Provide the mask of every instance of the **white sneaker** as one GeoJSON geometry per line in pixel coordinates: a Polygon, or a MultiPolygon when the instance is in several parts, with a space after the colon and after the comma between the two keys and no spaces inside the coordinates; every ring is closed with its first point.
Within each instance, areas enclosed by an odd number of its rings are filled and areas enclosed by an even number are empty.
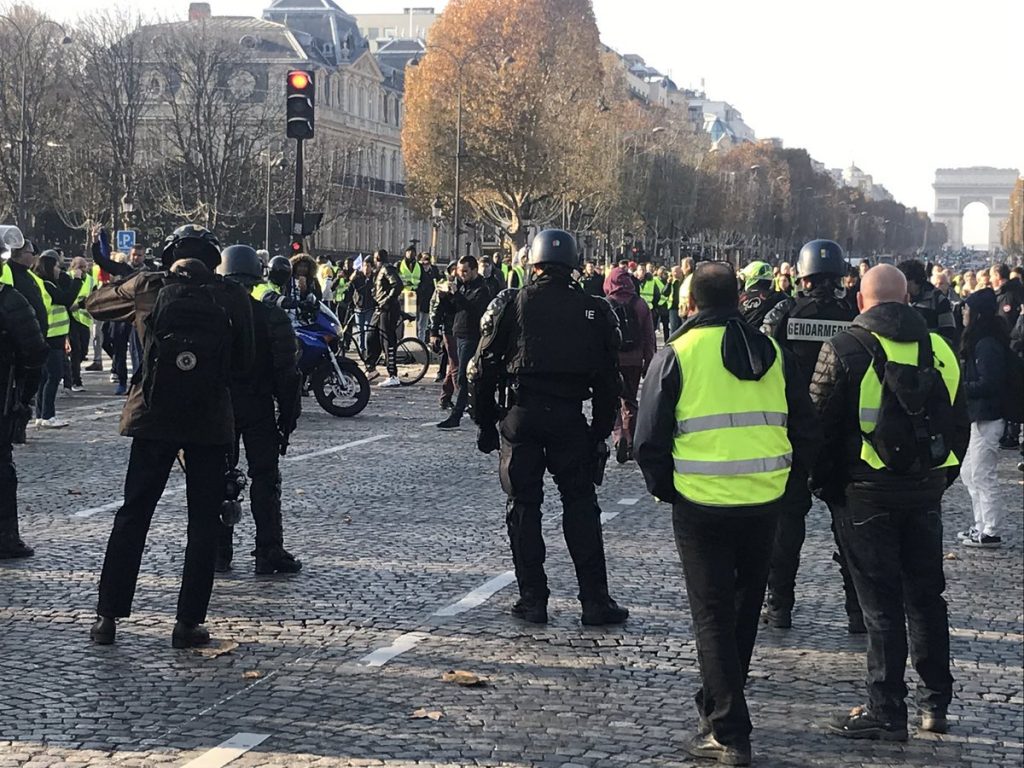
{"type": "Polygon", "coordinates": [[[119,380],[116,374],[112,373],[109,378],[110,382],[113,383],[117,383],[119,380]]]}
{"type": "Polygon", "coordinates": [[[86,391],[85,390],[84,386],[80,385],[73,385],[71,388],[71,392],[76,392],[74,393],[86,391]]]}
{"type": "Polygon", "coordinates": [[[31,425],[38,428],[39,427],[43,424],[44,420],[40,418],[35,418],[31,420],[31,425]]]}
{"type": "Polygon", "coordinates": [[[974,537],[978,530],[972,525],[969,529],[962,531],[958,532],[957,535],[958,540],[963,541],[974,537]]]}
{"type": "Polygon", "coordinates": [[[402,386],[400,381],[396,376],[391,376],[376,385],[381,388],[393,387],[402,386]]]}
{"type": "Polygon", "coordinates": [[[55,416],[46,420],[40,420],[39,427],[42,428],[63,428],[69,426],[69,422],[55,416]]]}

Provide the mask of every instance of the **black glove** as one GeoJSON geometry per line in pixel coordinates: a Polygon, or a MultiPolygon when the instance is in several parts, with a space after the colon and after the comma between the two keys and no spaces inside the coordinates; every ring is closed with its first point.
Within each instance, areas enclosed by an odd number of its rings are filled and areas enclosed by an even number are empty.
{"type": "Polygon", "coordinates": [[[498,430],[496,424],[490,424],[478,426],[477,449],[486,455],[500,448],[500,439],[498,430]]]}

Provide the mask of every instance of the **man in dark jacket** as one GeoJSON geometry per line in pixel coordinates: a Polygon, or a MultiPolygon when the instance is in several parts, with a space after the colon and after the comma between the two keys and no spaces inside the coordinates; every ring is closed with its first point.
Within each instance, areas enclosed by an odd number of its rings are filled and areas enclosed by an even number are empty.
{"type": "MultiPolygon", "coordinates": [[[[2,410],[0,414],[0,559],[31,557],[34,552],[20,537],[17,502],[17,474],[13,460],[12,439],[16,426],[22,424],[21,412],[24,408],[22,390],[30,378],[38,382],[38,372],[48,357],[48,346],[32,306],[24,296],[4,280],[0,280],[0,384],[3,394],[2,410]]],[[[8,266],[1,266],[4,272],[8,272],[8,266]]]]}
{"type": "Polygon", "coordinates": [[[430,309],[430,344],[434,352],[440,356],[439,372],[435,383],[442,383],[442,392],[439,405],[442,410],[451,410],[454,406],[453,397],[457,389],[458,355],[456,340],[452,334],[452,329],[455,315],[454,294],[450,289],[450,284],[456,280],[457,262],[453,261],[447,266],[444,277],[437,282],[437,289],[432,297],[430,309]]]}
{"type": "MultiPolygon", "coordinates": [[[[278,458],[286,451],[289,437],[296,427],[301,408],[301,378],[296,366],[296,337],[289,316],[270,301],[251,300],[255,346],[255,357],[251,371],[231,378],[231,397],[235,422],[235,437],[229,462],[229,475],[237,471],[240,440],[244,442],[249,477],[252,481],[250,503],[256,529],[255,570],[257,574],[295,573],[301,570],[301,563],[283,547],[283,526],[281,508],[281,477],[278,458]],[[275,404],[278,415],[275,421],[275,404]]],[[[234,245],[224,249],[217,272],[228,280],[240,284],[249,291],[262,280],[262,265],[254,249],[246,245],[234,245]]],[[[233,553],[233,531],[239,506],[237,498],[225,501],[217,559],[217,572],[229,571],[233,553]]]]}
{"type": "Polygon", "coordinates": [[[382,346],[386,346],[385,353],[388,378],[378,384],[379,388],[401,386],[397,373],[397,340],[398,325],[401,320],[401,296],[403,289],[403,282],[397,268],[390,263],[390,257],[387,249],[379,249],[373,257],[376,270],[374,274],[372,295],[375,303],[375,311],[372,324],[378,331],[371,334],[368,346],[369,374],[375,375],[375,363],[379,360],[382,346]]]}
{"type": "Polygon", "coordinates": [[[116,619],[129,616],[150,521],[179,451],[184,453],[188,508],[187,544],[172,645],[180,649],[209,642],[209,633],[204,627],[213,581],[220,511],[225,492],[225,473],[229,450],[235,434],[229,379],[250,370],[255,355],[251,301],[244,288],[212,274],[221,259],[216,239],[202,227],[188,225],[175,230],[163,251],[163,264],[174,272],[142,272],[93,292],[85,307],[96,319],[133,322],[143,339],[145,360],[130,389],[120,422],[121,434],[133,438],[122,507],[117,511],[99,584],[98,617],[90,635],[98,645],[114,642],[116,619]],[[170,355],[154,355],[172,341],[149,337],[147,322],[162,292],[170,287],[178,297],[165,304],[169,318],[176,303],[190,297],[188,307],[203,308],[220,322],[208,324],[200,340],[198,329],[189,335],[199,347],[180,350],[169,346],[170,355]],[[183,380],[194,372],[202,378],[183,380]]]}
{"type": "Polygon", "coordinates": [[[417,337],[426,343],[429,337],[429,315],[432,297],[435,291],[435,286],[440,277],[437,267],[431,263],[431,254],[424,252],[419,255],[419,262],[421,270],[419,282],[415,289],[417,312],[417,337]]]}
{"type": "Polygon", "coordinates": [[[688,301],[692,315],[653,361],[645,381],[636,430],[635,455],[650,494],[671,505],[676,544],[679,549],[696,636],[702,687],[696,696],[699,727],[687,749],[692,756],[716,758],[724,765],[749,765],[751,723],[744,690],[764,596],[777,518],[791,503],[813,462],[822,438],[805,383],[791,355],[781,345],[750,327],[738,312],[738,284],[732,268],[725,262],[704,262],[693,274],[688,301]]]}
{"type": "Polygon", "coordinates": [[[586,294],[594,296],[604,296],[604,284],[605,278],[595,267],[595,263],[589,260],[585,262],[583,276],[580,282],[583,290],[586,294]]]}
{"type": "Polygon", "coordinates": [[[739,306],[744,318],[752,327],[760,329],[768,313],[778,304],[788,298],[786,294],[775,290],[773,270],[769,263],[762,261],[754,261],[747,265],[741,273],[741,277],[744,282],[744,290],[739,297],[739,306]]]}
{"type": "Polygon", "coordinates": [[[909,622],[911,659],[921,680],[917,701],[923,730],[946,732],[946,710],[952,697],[947,610],[942,595],[944,588],[941,507],[944,490],[956,479],[969,440],[970,426],[956,355],[938,334],[930,333],[919,313],[907,306],[907,283],[900,270],[883,264],[865,273],[858,302],[861,313],[850,328],[823,345],[811,384],[811,397],[821,417],[826,441],[810,479],[816,494],[834,505],[837,530],[860,601],[868,634],[868,704],[833,717],[828,727],[845,737],[905,741],[908,735],[904,675],[908,647],[905,626],[909,622]],[[932,382],[952,408],[950,423],[943,426],[945,456],[931,456],[900,472],[890,470],[880,454],[890,452],[875,434],[874,420],[885,413],[878,367],[883,359],[892,362],[917,361],[923,343],[931,346],[933,359],[922,369],[942,378],[932,382]]]}
{"type": "Polygon", "coordinates": [[[910,305],[922,315],[929,330],[940,334],[953,344],[957,344],[957,329],[951,305],[948,299],[929,282],[926,267],[922,262],[915,259],[910,259],[900,263],[898,269],[906,276],[910,305]]]}
{"type": "MultiPolygon", "coordinates": [[[[1012,275],[1007,265],[1002,263],[991,267],[990,272],[990,280],[992,287],[996,294],[997,312],[1006,322],[1008,328],[1012,329],[1017,321],[1024,303],[1024,286],[1019,278],[1012,275]]],[[[1003,434],[999,441],[1000,447],[1007,449],[1017,449],[1020,441],[1021,425],[1007,421],[1005,425],[1003,434]]]]}
{"type": "Polygon", "coordinates": [[[458,391],[451,414],[436,426],[441,429],[457,429],[468,404],[467,368],[481,338],[481,319],[493,297],[487,284],[478,271],[478,262],[474,256],[464,256],[459,262],[456,272],[456,280],[451,283],[454,318],[452,324],[452,334],[456,342],[458,362],[457,384],[458,391]]]}
{"type": "MultiPolygon", "coordinates": [[[[37,279],[31,269],[35,262],[38,250],[32,242],[25,240],[23,247],[11,251],[9,258],[3,266],[4,276],[3,282],[9,284],[24,297],[35,314],[38,325],[45,339],[48,331],[48,314],[42,293],[42,281],[37,279]]],[[[42,375],[42,367],[29,367],[24,373],[24,379],[18,393],[22,407],[15,410],[13,420],[13,434],[12,439],[15,444],[22,444],[26,442],[26,427],[32,411],[31,406],[35,398],[42,375]]]]}
{"type": "Polygon", "coordinates": [[[493,261],[489,257],[485,257],[479,260],[479,269],[480,275],[488,289],[489,296],[493,299],[500,291],[505,289],[505,281],[502,279],[499,271],[495,269],[493,261]]]}

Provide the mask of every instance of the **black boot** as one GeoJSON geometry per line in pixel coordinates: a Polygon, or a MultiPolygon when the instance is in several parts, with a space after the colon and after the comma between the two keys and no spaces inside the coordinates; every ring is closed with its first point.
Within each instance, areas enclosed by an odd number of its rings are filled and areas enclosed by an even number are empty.
{"type": "Polygon", "coordinates": [[[622,624],[628,619],[629,613],[628,609],[619,606],[609,597],[605,599],[590,601],[591,600],[582,601],[582,611],[581,624],[588,626],[601,626],[622,624]]]}
{"type": "Polygon", "coordinates": [[[616,450],[615,455],[617,463],[622,464],[626,463],[629,459],[631,454],[631,449],[627,442],[625,437],[620,437],[615,446],[616,450]]]}
{"type": "Polygon", "coordinates": [[[862,613],[850,613],[848,616],[848,633],[852,635],[860,635],[868,633],[863,617],[862,613]]]}
{"type": "Polygon", "coordinates": [[[524,621],[536,624],[545,624],[548,622],[547,607],[547,601],[530,595],[524,595],[517,600],[513,605],[511,611],[512,615],[524,621]]]}
{"type": "Polygon", "coordinates": [[[90,631],[90,637],[93,643],[100,645],[109,645],[114,643],[116,630],[115,620],[111,617],[97,616],[97,619],[90,631]]]}
{"type": "Polygon", "coordinates": [[[233,557],[233,526],[229,526],[222,523],[217,546],[215,565],[215,573],[225,573],[231,571],[231,564],[233,557]]]}
{"type": "Polygon", "coordinates": [[[178,649],[184,649],[209,644],[211,639],[209,632],[204,626],[200,625],[187,624],[179,620],[175,625],[172,634],[172,647],[178,649]]]}
{"type": "Polygon", "coordinates": [[[278,573],[295,573],[300,572],[303,564],[280,545],[266,547],[258,547],[255,551],[255,573],[259,575],[268,575],[278,573]]]}
{"type": "Polygon", "coordinates": [[[34,555],[34,549],[25,544],[18,533],[16,526],[13,532],[0,533],[0,559],[14,559],[30,557],[34,555]]]}
{"type": "Polygon", "coordinates": [[[461,415],[453,411],[451,415],[443,421],[435,425],[440,429],[455,429],[459,428],[461,420],[461,415]]]}

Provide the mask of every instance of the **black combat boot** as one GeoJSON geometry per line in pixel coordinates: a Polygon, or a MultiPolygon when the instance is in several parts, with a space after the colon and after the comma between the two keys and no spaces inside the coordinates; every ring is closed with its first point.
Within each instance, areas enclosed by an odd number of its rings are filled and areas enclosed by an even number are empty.
{"type": "Polygon", "coordinates": [[[274,545],[267,547],[259,547],[254,551],[255,559],[255,574],[262,575],[296,573],[302,569],[302,563],[280,545],[274,545]]]}
{"type": "Polygon", "coordinates": [[[741,745],[725,745],[719,742],[710,731],[706,733],[699,733],[690,739],[686,749],[691,756],[716,760],[720,765],[737,766],[749,766],[751,762],[751,750],[749,743],[741,745]]]}
{"type": "Polygon", "coordinates": [[[172,647],[178,649],[184,649],[209,644],[211,639],[209,632],[204,626],[185,623],[179,620],[175,624],[172,634],[172,647]]]}
{"type": "Polygon", "coordinates": [[[90,637],[93,643],[100,645],[109,645],[114,643],[116,631],[116,626],[115,621],[112,617],[98,616],[90,631],[90,637]]]}
{"type": "Polygon", "coordinates": [[[623,624],[628,619],[629,613],[628,609],[621,607],[610,597],[598,600],[581,600],[582,608],[581,624],[588,626],[599,626],[623,624]]]}
{"type": "Polygon", "coordinates": [[[521,620],[536,624],[546,624],[548,621],[547,608],[547,600],[543,599],[531,594],[523,594],[513,605],[511,611],[512,615],[521,620]]]}
{"type": "MultiPolygon", "coordinates": [[[[10,559],[25,558],[33,556],[34,550],[23,542],[20,536],[16,511],[13,517],[6,519],[0,523],[0,559],[10,559]]],[[[16,509],[16,481],[5,485],[2,489],[5,502],[13,503],[15,511],[16,509]]],[[[10,470],[13,476],[13,469],[10,470]]]]}
{"type": "Polygon", "coordinates": [[[225,573],[231,571],[231,564],[233,557],[233,527],[222,525],[222,529],[217,547],[215,565],[215,573],[225,573]]]}

